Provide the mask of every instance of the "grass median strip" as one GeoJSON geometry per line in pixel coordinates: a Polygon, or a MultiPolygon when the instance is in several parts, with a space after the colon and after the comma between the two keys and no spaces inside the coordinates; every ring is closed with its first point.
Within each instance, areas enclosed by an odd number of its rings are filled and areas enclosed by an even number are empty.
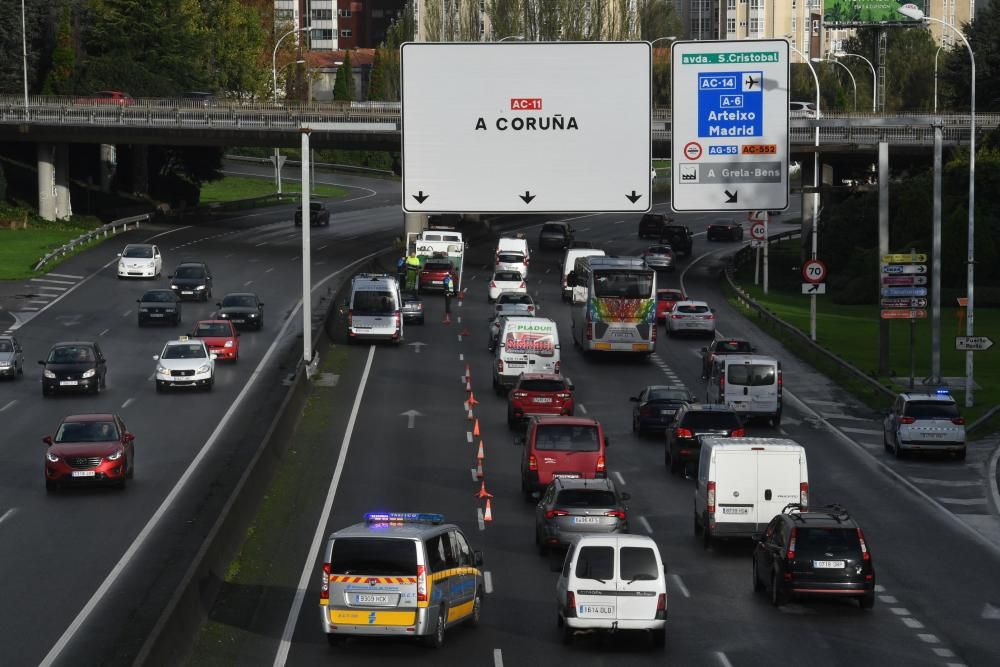
{"type": "Polygon", "coordinates": [[[36,272],[32,269],[42,257],[53,250],[101,225],[98,219],[87,216],[75,217],[69,221],[61,222],[45,221],[27,210],[9,207],[0,207],[0,280],[14,280],[40,276],[71,256],[104,240],[102,237],[46,264],[41,271],[36,272]]]}
{"type": "MultiPolygon", "coordinates": [[[[201,188],[200,203],[204,204],[233,201],[267,196],[274,193],[275,189],[272,177],[227,176],[218,181],[204,183],[201,188]]],[[[316,183],[311,189],[312,197],[335,199],[347,196],[348,190],[338,186],[316,183]]],[[[301,193],[301,183],[297,181],[283,181],[282,188],[284,193],[301,193]]]]}

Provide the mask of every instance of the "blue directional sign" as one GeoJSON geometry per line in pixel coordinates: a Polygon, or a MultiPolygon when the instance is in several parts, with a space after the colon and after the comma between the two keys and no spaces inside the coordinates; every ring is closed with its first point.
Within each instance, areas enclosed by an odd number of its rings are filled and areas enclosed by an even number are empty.
{"type": "Polygon", "coordinates": [[[927,287],[883,287],[880,294],[884,297],[926,297],[928,293],[927,287]]]}
{"type": "Polygon", "coordinates": [[[742,137],[759,137],[763,135],[763,71],[747,71],[725,72],[703,71],[698,73],[698,136],[705,138],[742,137]]]}

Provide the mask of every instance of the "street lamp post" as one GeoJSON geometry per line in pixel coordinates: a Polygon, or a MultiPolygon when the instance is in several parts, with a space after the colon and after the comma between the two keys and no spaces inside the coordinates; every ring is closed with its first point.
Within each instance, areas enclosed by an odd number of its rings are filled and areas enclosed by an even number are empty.
{"type": "MultiPolygon", "coordinates": [[[[815,127],[814,143],[813,194],[811,244],[811,259],[817,259],[818,245],[819,178],[819,125],[815,127]]],[[[789,43],[789,48],[797,54],[808,66],[814,79],[816,90],[815,106],[817,120],[820,116],[820,105],[821,101],[819,79],[814,67],[807,56],[789,43]]],[[[810,339],[816,341],[816,293],[811,293],[810,298],[810,339]]]]}
{"type": "Polygon", "coordinates": [[[27,60],[26,37],[25,2],[25,0],[21,0],[22,45],[23,79],[24,94],[25,120],[28,120],[27,116],[29,104],[28,95],[28,73],[27,60]]]}
{"type": "MultiPolygon", "coordinates": [[[[962,32],[944,21],[925,15],[923,11],[911,4],[897,8],[898,13],[912,19],[939,23],[957,34],[969,52],[971,64],[970,137],[968,210],[967,273],[966,336],[974,336],[974,290],[975,210],[975,160],[976,156],[975,139],[976,83],[976,65],[973,49],[962,32]]],[[[965,407],[973,407],[974,368],[973,351],[966,351],[966,386],[965,407]]]]}
{"type": "MultiPolygon", "coordinates": [[[[277,76],[276,57],[277,51],[282,41],[290,35],[311,30],[311,26],[301,27],[290,30],[281,36],[277,41],[274,47],[272,55],[272,68],[273,100],[274,104],[277,105],[277,76]]],[[[274,159],[276,192],[280,195],[282,192],[282,186],[280,172],[280,151],[278,147],[274,147],[274,159]]]]}
{"type": "Polygon", "coordinates": [[[840,57],[855,57],[864,60],[868,65],[871,70],[873,78],[873,88],[872,111],[874,114],[877,109],[877,74],[873,65],[869,59],[859,54],[843,52],[838,52],[833,55],[840,57]]]}
{"type": "Polygon", "coordinates": [[[854,94],[854,111],[857,112],[857,85],[855,77],[849,68],[842,63],[834,59],[814,57],[810,59],[813,62],[828,62],[836,64],[843,68],[849,75],[852,81],[854,94]]]}
{"type": "Polygon", "coordinates": [[[937,48],[934,61],[934,113],[937,114],[938,110],[938,62],[940,53],[944,46],[942,45],[937,48]]]}

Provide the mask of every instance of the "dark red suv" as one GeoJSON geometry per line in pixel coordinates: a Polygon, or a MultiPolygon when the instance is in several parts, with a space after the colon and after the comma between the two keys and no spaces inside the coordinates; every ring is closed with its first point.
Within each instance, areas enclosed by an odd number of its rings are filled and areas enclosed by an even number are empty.
{"type": "Polygon", "coordinates": [[[521,466],[521,491],[529,501],[556,478],[568,478],[583,479],[606,478],[607,474],[605,451],[609,443],[599,422],[595,419],[563,416],[530,418],[524,436],[516,438],[515,442],[523,447],[521,466]]]}
{"type": "Polygon", "coordinates": [[[127,480],[134,475],[134,436],[126,428],[120,416],[113,414],[86,414],[65,417],[54,435],[44,437],[43,441],[48,447],[45,456],[45,475],[46,489],[52,491],[65,484],[78,483],[110,483],[124,489],[127,480]]]}
{"type": "Polygon", "coordinates": [[[419,274],[419,290],[423,291],[430,290],[444,290],[444,281],[446,276],[450,274],[452,278],[453,287],[457,288],[457,275],[451,262],[447,259],[428,259],[423,266],[419,274]]]}
{"type": "Polygon", "coordinates": [[[574,412],[573,382],[557,374],[543,373],[523,373],[508,395],[507,421],[510,426],[514,426],[523,419],[533,416],[550,415],[563,415],[572,416],[574,412]]]}

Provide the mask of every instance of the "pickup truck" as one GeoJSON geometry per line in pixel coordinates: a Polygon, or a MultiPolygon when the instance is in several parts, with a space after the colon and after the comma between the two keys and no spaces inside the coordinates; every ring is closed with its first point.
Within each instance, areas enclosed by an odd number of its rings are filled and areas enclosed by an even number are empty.
{"type": "MultiPolygon", "coordinates": [[[[330,222],[330,212],[323,203],[315,202],[310,202],[310,226],[328,226],[330,222]]],[[[295,212],[295,226],[302,226],[302,208],[300,205],[295,212]]]]}

